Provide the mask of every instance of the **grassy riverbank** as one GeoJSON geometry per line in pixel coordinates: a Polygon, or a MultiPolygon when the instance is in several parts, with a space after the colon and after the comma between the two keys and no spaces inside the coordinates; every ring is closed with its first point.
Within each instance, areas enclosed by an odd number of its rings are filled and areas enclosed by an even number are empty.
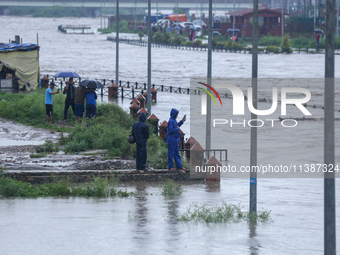
{"type": "Polygon", "coordinates": [[[0,197],[25,197],[29,198],[44,197],[52,196],[50,197],[57,197],[59,196],[66,197],[72,196],[77,197],[123,197],[134,196],[135,193],[121,190],[117,189],[117,180],[113,178],[103,178],[97,177],[88,183],[84,183],[76,185],[72,183],[67,180],[56,180],[52,183],[39,185],[33,185],[29,183],[25,183],[21,181],[14,180],[10,178],[0,178],[0,197]]]}
{"type": "MultiPolygon", "coordinates": [[[[131,132],[132,126],[136,119],[134,119],[120,107],[115,104],[101,104],[97,105],[97,117],[95,121],[89,121],[84,118],[82,124],[77,124],[76,120],[70,108],[68,116],[73,116],[70,121],[68,127],[59,126],[55,124],[51,125],[46,125],[45,95],[45,90],[38,90],[25,94],[8,94],[4,92],[0,92],[0,117],[27,125],[43,128],[50,129],[61,132],[69,132],[69,137],[64,136],[54,148],[61,149],[69,153],[77,152],[96,149],[107,149],[110,157],[122,157],[130,159],[134,159],[136,147],[127,142],[127,137],[131,132]]],[[[167,168],[167,148],[166,143],[157,136],[152,133],[147,143],[148,155],[147,163],[154,168],[167,168]]],[[[61,94],[57,94],[53,96],[53,113],[51,123],[59,123],[63,120],[63,116],[65,95],[61,94]]],[[[151,131],[155,128],[148,122],[151,131]]]]}

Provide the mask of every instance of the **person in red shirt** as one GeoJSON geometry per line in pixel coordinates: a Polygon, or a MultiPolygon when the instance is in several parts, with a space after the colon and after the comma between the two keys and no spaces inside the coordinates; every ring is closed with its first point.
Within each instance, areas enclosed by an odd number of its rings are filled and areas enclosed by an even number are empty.
{"type": "Polygon", "coordinates": [[[316,37],[316,44],[317,50],[319,48],[320,44],[320,34],[317,34],[316,37]]]}

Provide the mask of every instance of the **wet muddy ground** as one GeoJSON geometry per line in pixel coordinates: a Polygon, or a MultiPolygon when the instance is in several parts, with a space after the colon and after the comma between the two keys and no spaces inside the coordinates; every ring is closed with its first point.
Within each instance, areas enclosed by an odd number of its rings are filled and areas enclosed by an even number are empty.
{"type": "MultiPolygon", "coordinates": [[[[0,166],[2,169],[15,170],[97,170],[120,169],[130,169],[135,168],[135,161],[123,159],[121,160],[117,158],[113,159],[107,159],[107,150],[100,150],[83,152],[80,154],[66,154],[62,150],[44,155],[36,153],[35,147],[43,144],[47,140],[51,141],[55,143],[61,138],[61,133],[56,132],[45,129],[27,126],[11,121],[0,119],[0,166]]],[[[63,135],[66,136],[65,132],[63,135]]]]}

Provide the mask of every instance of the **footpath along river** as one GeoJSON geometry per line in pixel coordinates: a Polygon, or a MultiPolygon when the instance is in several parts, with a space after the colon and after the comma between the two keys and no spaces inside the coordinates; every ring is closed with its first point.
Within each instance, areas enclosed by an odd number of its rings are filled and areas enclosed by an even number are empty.
{"type": "MultiPolygon", "coordinates": [[[[192,202],[205,203],[211,208],[224,201],[228,203],[239,204],[247,211],[249,198],[249,178],[230,178],[226,174],[219,184],[185,184],[186,192],[179,197],[165,198],[159,194],[159,184],[126,185],[128,191],[146,191],[149,195],[123,199],[45,198],[33,199],[0,199],[0,240],[1,254],[129,254],[269,254],[323,254],[323,178],[279,178],[258,180],[258,209],[271,210],[272,223],[260,223],[253,228],[246,223],[212,224],[177,223],[173,216],[183,212],[192,202]]],[[[82,18],[37,18],[0,16],[1,33],[0,41],[5,42],[19,34],[25,42],[36,43],[36,34],[39,33],[40,55],[40,73],[52,75],[61,70],[72,70],[84,77],[114,79],[115,61],[115,44],[106,40],[106,35],[68,35],[57,32],[57,25],[90,24],[94,30],[100,26],[100,19],[82,18]]],[[[323,153],[323,112],[322,108],[308,109],[318,121],[299,123],[296,130],[289,130],[277,126],[273,128],[265,127],[259,131],[259,162],[278,164],[299,164],[322,163],[323,153]]],[[[152,83],[185,87],[190,87],[190,78],[200,78],[206,75],[207,53],[157,48],[152,48],[152,83]]],[[[324,54],[264,54],[259,56],[259,77],[277,79],[309,79],[322,78],[324,74],[324,54]]],[[[228,148],[229,164],[240,166],[249,162],[249,128],[233,128],[224,127],[218,132],[223,132],[223,139],[219,136],[212,137],[213,145],[218,148],[228,148]]],[[[120,80],[147,82],[147,48],[120,44],[120,80]]],[[[251,78],[251,54],[213,53],[213,77],[218,78],[251,78]]],[[[190,129],[190,121],[199,110],[189,113],[189,96],[158,93],[158,103],[152,110],[162,121],[167,120],[170,108],[175,107],[188,116],[188,122],[182,127],[186,134],[193,133],[190,129]]],[[[323,83],[311,86],[306,80],[300,85],[312,92],[312,104],[323,105],[323,83]]],[[[336,122],[336,156],[338,164],[339,152],[339,122],[336,122]]],[[[267,87],[260,91],[261,97],[271,98],[271,89],[267,87]]],[[[296,107],[288,112],[294,117],[303,117],[296,107]]],[[[340,109],[339,90],[336,86],[335,100],[337,109],[340,109]]],[[[126,110],[129,100],[118,101],[126,110]]],[[[340,56],[335,56],[336,68],[340,63],[340,56]]],[[[224,104],[231,107],[231,100],[223,99],[224,104]]],[[[268,109],[270,104],[260,104],[261,109],[268,109]]],[[[279,106],[273,117],[280,116],[279,106]]],[[[336,69],[335,77],[340,78],[340,71],[336,69]]],[[[337,212],[340,208],[337,197],[337,212]]],[[[340,191],[337,185],[336,194],[340,191]]],[[[247,112],[245,118],[250,118],[247,112]]],[[[340,218],[337,213],[337,222],[340,218]]]]}

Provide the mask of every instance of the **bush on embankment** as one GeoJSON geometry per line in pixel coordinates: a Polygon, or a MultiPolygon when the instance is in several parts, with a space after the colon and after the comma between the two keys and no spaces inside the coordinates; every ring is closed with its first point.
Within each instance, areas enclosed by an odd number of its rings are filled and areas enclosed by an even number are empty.
{"type": "MultiPolygon", "coordinates": [[[[127,137],[131,132],[133,123],[138,120],[133,118],[120,107],[113,103],[111,104],[97,104],[97,117],[94,122],[84,119],[82,124],[77,124],[71,109],[68,116],[73,116],[71,123],[74,123],[74,127],[66,129],[70,134],[67,138],[63,138],[60,145],[64,146],[64,150],[69,153],[95,149],[107,149],[110,156],[119,156],[133,159],[135,156],[136,145],[132,145],[127,142],[127,137]]],[[[56,128],[53,126],[46,126],[45,94],[45,90],[39,90],[24,94],[9,94],[2,92],[0,94],[0,117],[11,120],[17,121],[23,124],[39,127],[56,128]]],[[[147,144],[148,154],[147,164],[155,168],[167,168],[167,148],[165,143],[159,137],[152,133],[154,127],[149,124],[150,133],[150,137],[147,144]]],[[[63,116],[65,95],[59,94],[53,95],[53,113],[51,123],[59,122],[63,120],[63,116]]]]}

